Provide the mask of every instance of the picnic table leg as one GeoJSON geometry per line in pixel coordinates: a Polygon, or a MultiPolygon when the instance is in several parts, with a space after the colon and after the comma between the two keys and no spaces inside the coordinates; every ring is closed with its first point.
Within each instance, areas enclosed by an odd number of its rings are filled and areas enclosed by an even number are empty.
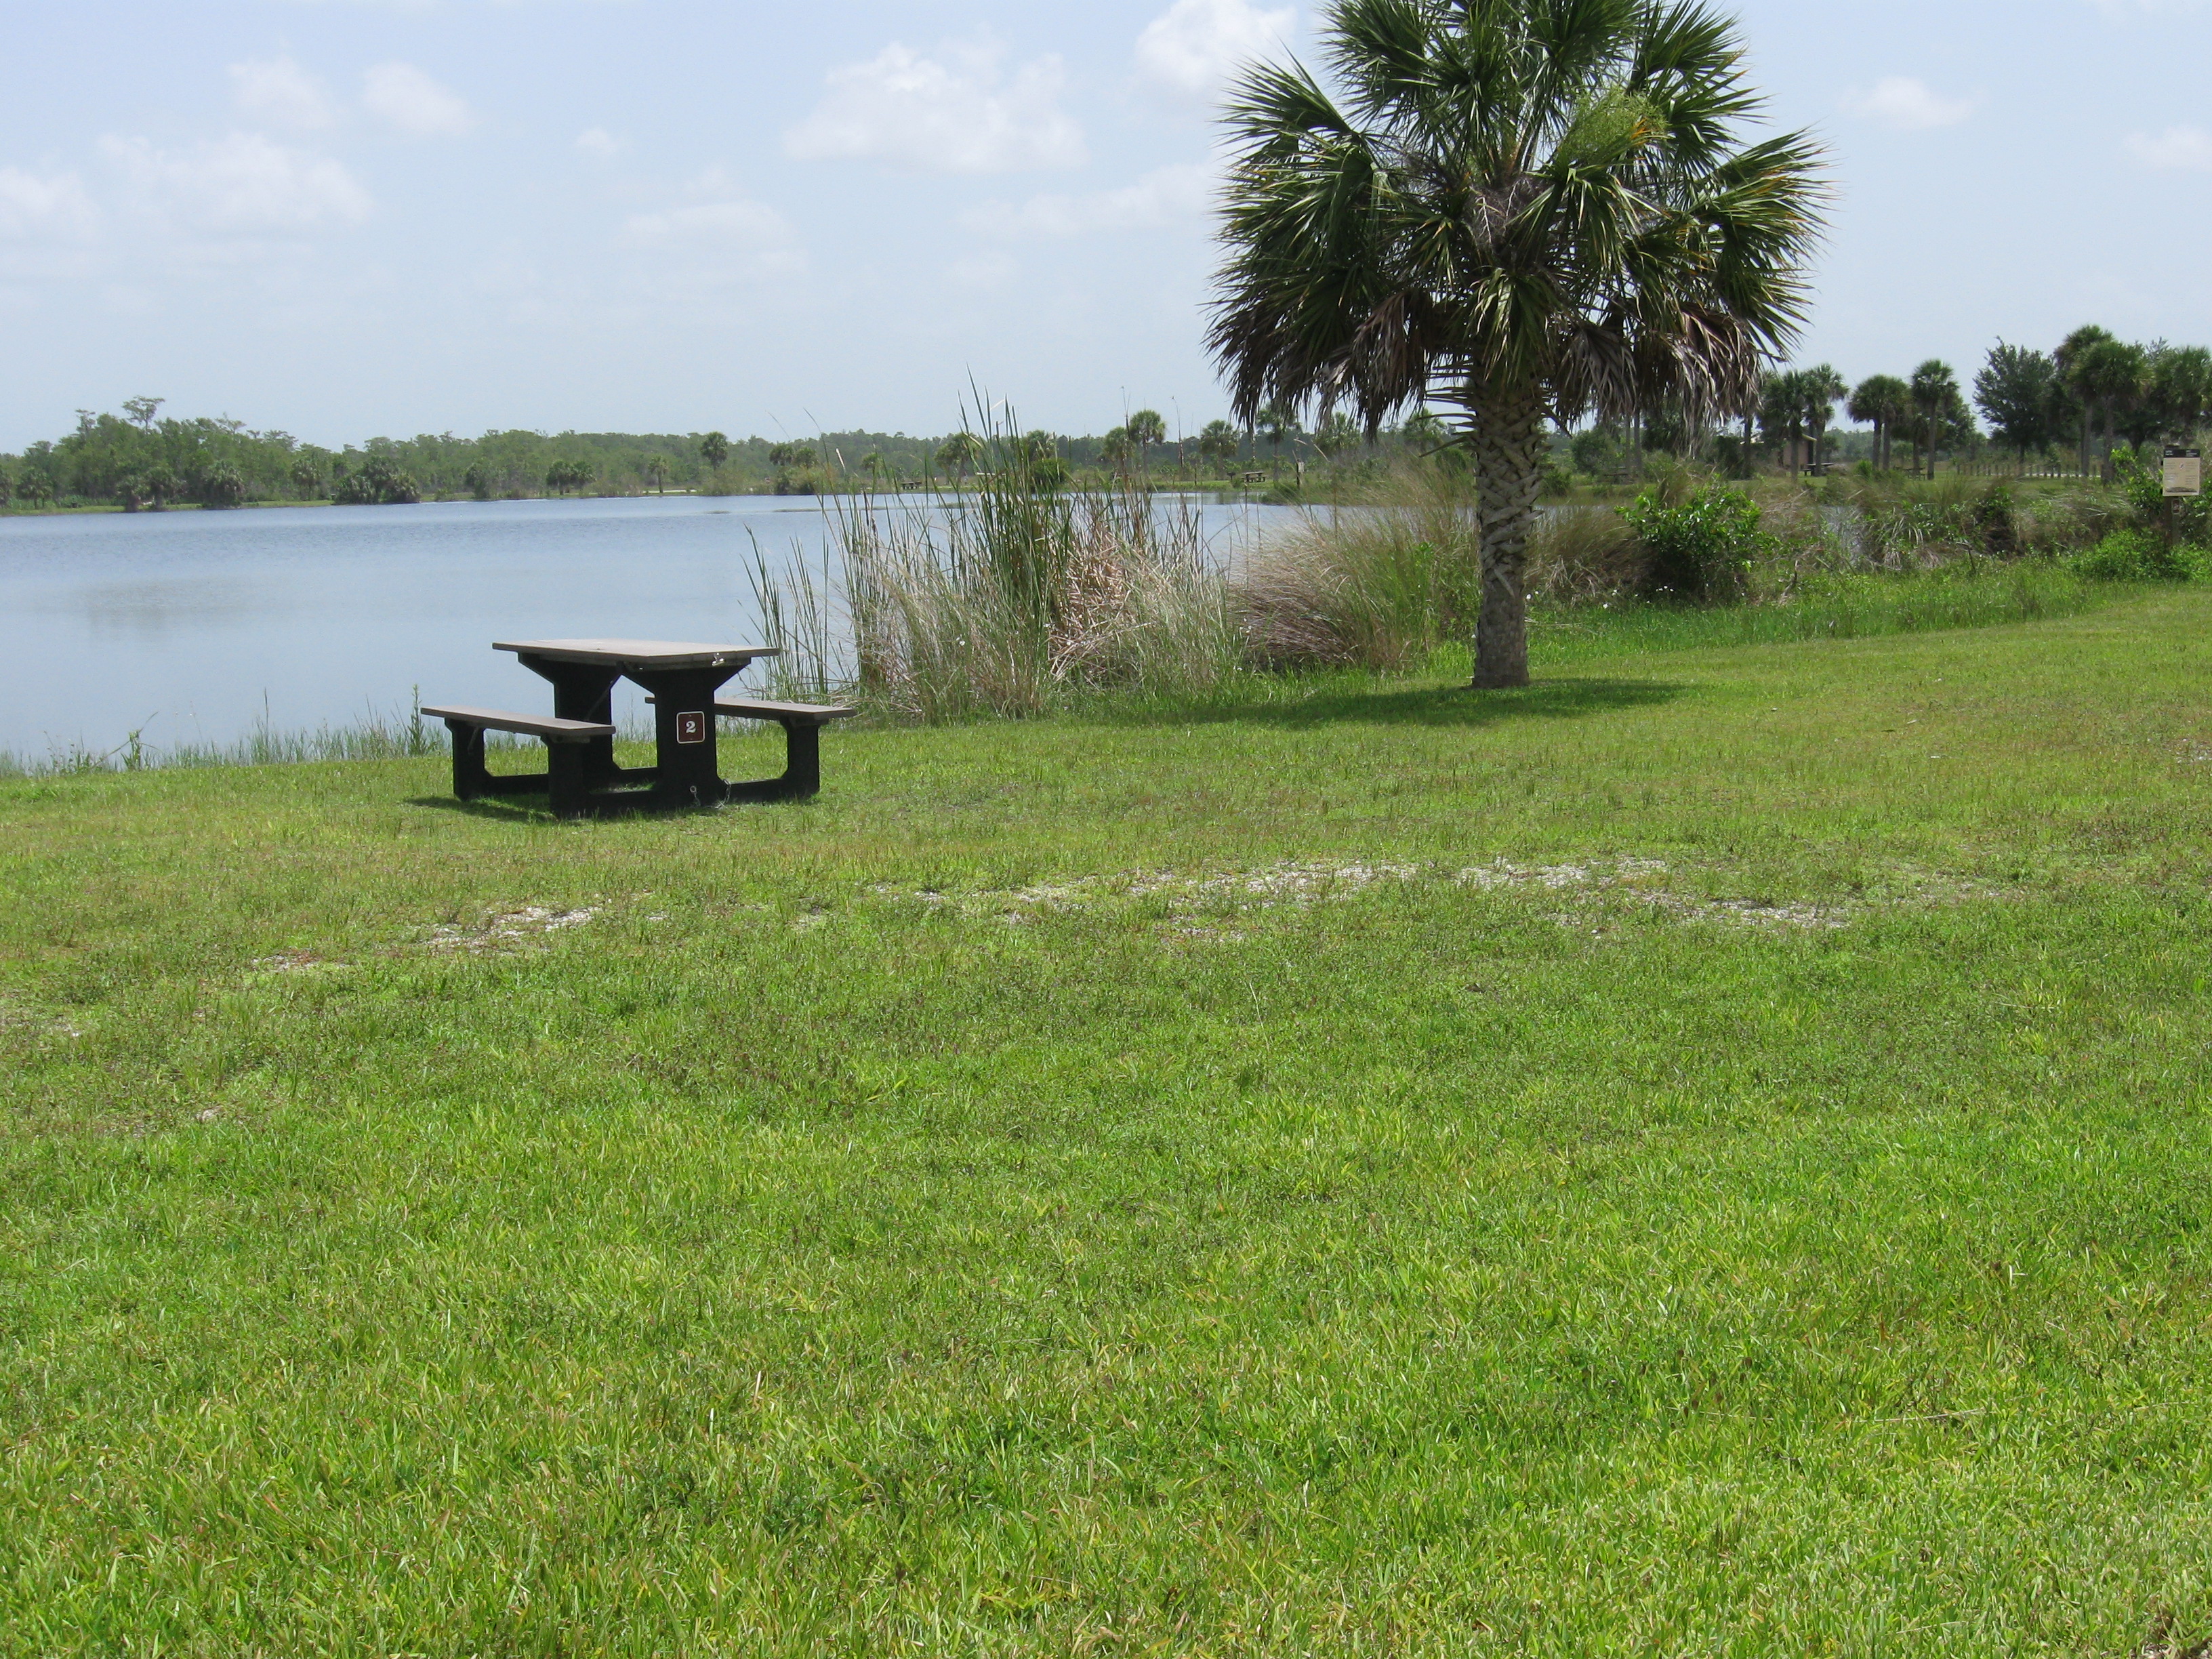
{"type": "MultiPolygon", "coordinates": [[[[620,671],[595,665],[557,661],[518,653],[518,661],[552,684],[556,717],[611,724],[611,691],[620,671]]],[[[587,789],[604,788],[636,776],[636,772],[620,768],[614,759],[613,738],[594,738],[581,744],[581,774],[587,789]]]]}
{"type": "Polygon", "coordinates": [[[655,720],[657,761],[654,794],[657,805],[674,806],[715,804],[727,799],[727,791],[718,773],[715,695],[734,671],[726,668],[659,671],[633,671],[630,677],[651,693],[655,720]]]}
{"type": "Polygon", "coordinates": [[[585,817],[588,811],[590,793],[588,742],[548,742],[547,785],[550,807],[556,817],[567,819],[585,817]]]}
{"type": "Polygon", "coordinates": [[[448,719],[445,722],[452,738],[453,792],[458,799],[468,802],[492,792],[485,759],[484,733],[483,727],[448,719]]]}
{"type": "Polygon", "coordinates": [[[777,777],[730,783],[725,786],[726,798],[731,801],[763,802],[810,799],[820,792],[819,740],[821,725],[816,720],[776,720],[786,737],[787,763],[783,774],[777,777]]]}
{"type": "Polygon", "coordinates": [[[813,721],[781,721],[787,739],[787,769],[781,781],[785,794],[793,799],[809,799],[820,792],[819,748],[820,726],[813,721]]]}

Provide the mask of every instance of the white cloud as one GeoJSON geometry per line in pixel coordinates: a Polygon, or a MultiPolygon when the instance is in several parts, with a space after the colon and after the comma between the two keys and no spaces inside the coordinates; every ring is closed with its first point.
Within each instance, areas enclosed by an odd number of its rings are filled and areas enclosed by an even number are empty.
{"type": "Polygon", "coordinates": [[[988,250],[976,254],[961,257],[947,263],[943,270],[947,281],[953,288],[988,295],[1000,294],[1009,290],[1022,274],[1019,265],[1002,250],[988,250]]]}
{"type": "Polygon", "coordinates": [[[624,238],[634,245],[651,246],[712,245],[755,247],[787,245],[793,238],[788,222],[773,208],[751,201],[726,201],[696,204],[633,216],[625,223],[624,238]]]}
{"type": "Polygon", "coordinates": [[[1057,105],[1066,79],[1060,58],[1048,54],[1001,76],[1001,49],[990,42],[941,47],[938,58],[924,57],[896,42],[871,60],[832,70],[826,76],[827,94],[806,119],[785,133],[785,151],[797,160],[873,159],[902,169],[963,173],[1008,172],[1079,165],[1087,158],[1081,127],[1057,105]]]}
{"type": "MultiPolygon", "coordinates": [[[[792,225],[776,209],[756,201],[727,196],[634,216],[624,222],[620,240],[629,247],[659,257],[663,274],[688,277],[694,284],[734,278],[755,279],[796,274],[805,268],[805,256],[792,225]]],[[[698,186],[712,191],[724,185],[719,172],[709,172],[698,186]]]]}
{"type": "Polygon", "coordinates": [[[477,124],[477,117],[463,99],[416,67],[396,62],[376,65],[364,73],[363,107],[409,137],[450,137],[465,135],[477,124]]]}
{"type": "Polygon", "coordinates": [[[610,159],[625,148],[625,143],[601,126],[593,126],[580,133],[574,142],[574,147],[580,153],[600,160],[610,159]]]}
{"type": "Polygon", "coordinates": [[[993,201],[961,215],[963,228],[1006,239],[1067,237],[1158,228],[1199,219],[1211,201],[1216,184],[1216,170],[1204,164],[1173,164],[1153,170],[1132,185],[1109,191],[1081,194],[1040,193],[1018,204],[993,201]]]}
{"type": "Polygon", "coordinates": [[[2126,142],[2130,153],[2149,167],[2169,169],[2212,171],[2212,134],[2197,126],[2173,125],[2156,136],[2137,133],[2130,135],[2126,142]]]}
{"type": "Polygon", "coordinates": [[[278,145],[261,135],[237,133],[183,152],[160,150],[143,138],[104,137],[100,148],[141,191],[149,208],[182,228],[214,232],[293,231],[360,222],[371,211],[371,198],[342,164],[333,159],[278,145]]]}
{"type": "Polygon", "coordinates": [[[1134,53],[1140,79],[1152,88],[1179,100],[1207,101],[1242,65],[1279,51],[1295,19],[1291,9],[1264,10],[1245,0],[1176,0],[1170,9],[1146,26],[1138,39],[1134,53]]]}
{"type": "Polygon", "coordinates": [[[0,167],[0,235],[27,240],[36,238],[77,236],[91,229],[97,212],[76,175],[67,173],[42,178],[13,167],[0,167]]]}
{"type": "Polygon", "coordinates": [[[260,120],[301,130],[322,129],[334,124],[335,115],[320,82],[287,56],[271,58],[248,60],[230,65],[228,71],[234,86],[234,103],[240,112],[260,120]]]}
{"type": "Polygon", "coordinates": [[[1938,94],[1919,79],[1892,76],[1877,82],[1870,92],[1853,92],[1844,99],[1844,109],[1899,131],[1917,131],[1960,124],[1974,113],[1978,100],[1948,98],[1938,94]]]}

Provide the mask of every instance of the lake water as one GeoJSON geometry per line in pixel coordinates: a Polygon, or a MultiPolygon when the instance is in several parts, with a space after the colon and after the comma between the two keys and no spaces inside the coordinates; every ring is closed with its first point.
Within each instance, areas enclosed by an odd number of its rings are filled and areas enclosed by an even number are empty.
{"type": "MultiPolygon", "coordinates": [[[[749,572],[756,541],[775,568],[802,556],[818,572],[828,526],[817,505],[792,497],[664,497],[0,518],[0,746],[27,759],[77,746],[111,750],[141,727],[149,746],[232,742],[263,723],[283,732],[405,714],[412,699],[550,710],[548,688],[490,642],[495,639],[594,635],[749,642],[759,637],[749,572]]],[[[1279,508],[1206,502],[1197,509],[1206,533],[1224,560],[1279,508]]],[[[634,691],[617,719],[641,719],[634,691]]]]}

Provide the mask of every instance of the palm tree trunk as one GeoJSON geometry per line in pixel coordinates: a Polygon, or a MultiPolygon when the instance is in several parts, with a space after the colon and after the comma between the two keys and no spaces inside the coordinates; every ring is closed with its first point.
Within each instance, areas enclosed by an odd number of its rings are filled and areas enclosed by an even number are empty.
{"type": "Polygon", "coordinates": [[[1481,690],[1528,684],[1526,552],[1534,517],[1543,449],[1543,404],[1535,392],[1527,392],[1469,402],[1480,514],[1482,598],[1476,633],[1476,666],[1472,685],[1481,690]]]}

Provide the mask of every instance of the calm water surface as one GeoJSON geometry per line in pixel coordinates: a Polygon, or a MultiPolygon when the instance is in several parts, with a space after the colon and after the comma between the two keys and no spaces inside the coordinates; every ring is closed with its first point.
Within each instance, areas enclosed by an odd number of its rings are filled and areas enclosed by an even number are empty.
{"type": "MultiPolygon", "coordinates": [[[[749,572],[756,541],[774,568],[801,557],[819,571],[828,526],[818,507],[785,497],[623,499],[0,518],[0,747],[30,759],[76,745],[109,750],[141,726],[147,744],[229,743],[264,721],[283,731],[404,715],[413,697],[550,711],[548,688],[490,644],[495,638],[602,635],[748,642],[759,637],[749,572]]],[[[1200,522],[1224,558],[1279,509],[1206,504],[1200,522]]],[[[635,697],[618,719],[641,715],[635,697]]]]}

